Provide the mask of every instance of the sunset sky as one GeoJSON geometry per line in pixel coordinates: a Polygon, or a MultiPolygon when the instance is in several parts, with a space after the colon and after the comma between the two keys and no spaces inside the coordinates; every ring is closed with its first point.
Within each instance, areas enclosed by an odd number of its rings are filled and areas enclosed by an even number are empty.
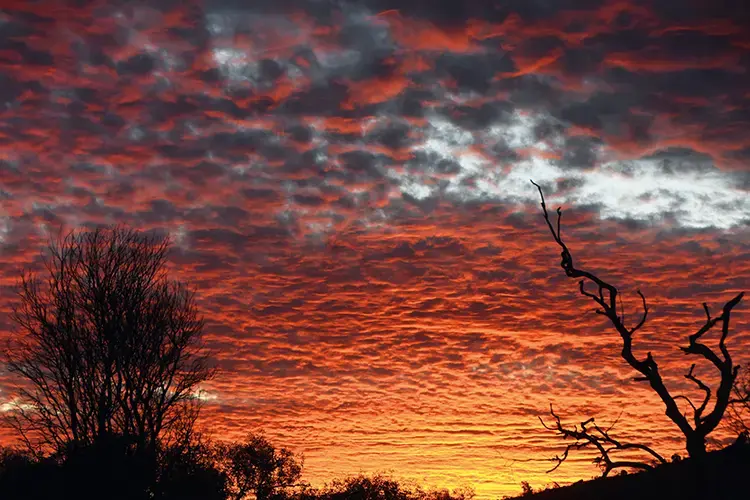
{"type": "MultiPolygon", "coordinates": [[[[350,474],[382,471],[433,486],[473,486],[482,499],[518,493],[523,479],[535,486],[596,476],[591,454],[576,454],[553,474],[545,474],[565,444],[538,423],[551,402],[567,424],[593,416],[606,425],[622,414],[613,434],[652,445],[667,456],[682,449],[679,432],[663,414],[663,406],[619,356],[619,338],[559,267],[559,251],[544,224],[532,179],[541,184],[552,207],[563,206],[563,233],[577,263],[621,287],[628,323],[640,315],[639,287],[649,300],[651,319],[634,340],[636,355],[652,351],[674,393],[696,394],[694,385],[682,377],[692,361],[678,350],[704,322],[703,301],[715,311],[750,284],[750,10],[746,0],[462,0],[282,0],[0,1],[0,342],[14,334],[9,315],[16,280],[22,268],[40,269],[40,249],[51,236],[88,225],[117,223],[167,232],[173,237],[172,276],[194,284],[206,319],[206,335],[221,372],[205,389],[205,425],[215,438],[227,440],[261,428],[278,444],[305,455],[305,478],[315,485],[350,474]]],[[[750,311],[747,300],[735,309],[729,343],[737,362],[750,362],[750,311]]],[[[0,364],[0,412],[12,401],[11,380],[0,364]]],[[[696,371],[709,382],[713,371],[705,362],[696,371]]]]}

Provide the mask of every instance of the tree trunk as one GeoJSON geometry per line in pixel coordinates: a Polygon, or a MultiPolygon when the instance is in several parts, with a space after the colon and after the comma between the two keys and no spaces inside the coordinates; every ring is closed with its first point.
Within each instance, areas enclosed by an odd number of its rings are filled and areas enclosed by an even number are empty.
{"type": "Polygon", "coordinates": [[[706,455],[706,446],[705,437],[697,433],[693,433],[688,435],[686,441],[686,449],[690,458],[700,458],[706,455]]]}

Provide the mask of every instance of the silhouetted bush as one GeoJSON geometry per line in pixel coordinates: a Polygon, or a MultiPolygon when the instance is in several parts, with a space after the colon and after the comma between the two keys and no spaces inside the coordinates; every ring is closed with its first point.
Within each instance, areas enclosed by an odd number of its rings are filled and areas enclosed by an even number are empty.
{"type": "Polygon", "coordinates": [[[215,460],[215,451],[210,444],[198,442],[181,447],[173,447],[164,451],[161,456],[156,498],[163,500],[223,500],[229,498],[227,479],[226,475],[218,469],[215,460]]]}
{"type": "Polygon", "coordinates": [[[472,500],[476,494],[469,488],[457,489],[452,492],[445,489],[435,489],[427,490],[415,485],[378,474],[370,476],[359,475],[333,481],[320,490],[308,489],[300,495],[299,500],[472,500]]]}
{"type": "Polygon", "coordinates": [[[149,450],[139,450],[130,436],[110,435],[98,438],[95,443],[84,446],[71,446],[64,452],[60,466],[61,476],[60,489],[66,498],[89,499],[94,500],[105,496],[114,500],[133,500],[148,499],[157,477],[156,455],[149,450]]]}
{"type": "Polygon", "coordinates": [[[241,500],[251,493],[255,496],[256,500],[269,500],[275,498],[284,498],[288,496],[292,488],[299,485],[303,463],[302,457],[295,456],[291,451],[285,448],[276,448],[263,434],[250,434],[243,442],[217,445],[216,456],[217,465],[227,479],[227,486],[229,497],[235,500],[241,500]]]}
{"type": "Polygon", "coordinates": [[[745,366],[738,375],[733,388],[733,394],[727,414],[729,425],[738,435],[746,435],[750,434],[750,366],[745,366]]]}
{"type": "Polygon", "coordinates": [[[71,447],[64,452],[38,459],[23,451],[7,449],[0,450],[0,497],[4,500],[57,498],[83,500],[105,499],[120,500],[223,500],[227,499],[226,476],[215,467],[213,451],[209,445],[201,444],[163,450],[156,455],[149,455],[133,446],[129,439],[122,436],[113,436],[107,439],[101,439],[95,444],[82,447],[71,447]]]}

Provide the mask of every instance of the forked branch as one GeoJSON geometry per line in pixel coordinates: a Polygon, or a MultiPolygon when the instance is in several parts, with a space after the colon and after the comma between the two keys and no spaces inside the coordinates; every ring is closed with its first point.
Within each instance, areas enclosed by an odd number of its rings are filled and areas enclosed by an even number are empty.
{"type": "Polygon", "coordinates": [[[561,236],[561,208],[556,209],[557,219],[555,224],[551,221],[541,187],[531,180],[539,192],[544,219],[555,241],[561,249],[561,266],[568,277],[579,278],[579,289],[581,294],[593,300],[598,306],[596,313],[607,317],[622,339],[623,344],[621,356],[629,365],[641,374],[634,380],[647,382],[665,404],[665,413],[677,426],[686,438],[686,447],[690,456],[703,455],[706,450],[705,446],[706,436],[717,427],[727,408],[739,367],[734,365],[725,343],[728,334],[731,311],[742,299],[745,292],[740,293],[724,305],[721,316],[712,318],[707,305],[703,304],[707,319],[703,327],[688,337],[689,346],[681,349],[687,354],[697,355],[711,362],[721,374],[720,385],[714,393],[693,374],[694,365],[685,377],[697,385],[705,394],[704,400],[698,408],[687,396],[673,397],[663,382],[657,365],[650,352],[640,359],[635,356],[632,350],[632,337],[646,322],[649,310],[645,296],[638,290],[643,310],[640,320],[631,328],[626,328],[621,301],[619,315],[617,308],[618,291],[616,287],[592,273],[575,267],[571,253],[561,236]],[[720,322],[722,329],[718,354],[700,341],[704,335],[720,322]],[[693,410],[693,426],[680,410],[674,399],[686,399],[693,410]],[[713,394],[715,401],[712,411],[704,414],[713,394]],[[587,280],[597,288],[593,292],[587,289],[587,280]]]}
{"type": "Polygon", "coordinates": [[[557,432],[564,439],[572,438],[574,442],[567,445],[562,454],[550,459],[557,463],[549,472],[556,470],[568,457],[570,451],[591,448],[595,448],[600,455],[593,461],[603,468],[603,476],[606,477],[613,469],[624,468],[648,470],[653,468],[653,463],[666,463],[665,459],[655,451],[646,445],[630,443],[624,443],[612,437],[609,433],[617,421],[605,430],[598,426],[593,417],[580,423],[580,427],[567,428],[562,425],[560,417],[555,413],[550,403],[550,414],[554,420],[554,425],[549,425],[539,416],[539,420],[546,429],[557,432]],[[651,461],[627,460],[620,460],[615,458],[615,453],[629,450],[644,452],[651,457],[651,461]]]}
{"type": "Polygon", "coordinates": [[[694,418],[696,426],[700,424],[701,416],[707,405],[711,397],[711,389],[695,376],[693,373],[696,365],[692,364],[688,372],[685,376],[685,378],[694,382],[705,394],[704,400],[698,408],[691,404],[694,410],[694,418]]]}

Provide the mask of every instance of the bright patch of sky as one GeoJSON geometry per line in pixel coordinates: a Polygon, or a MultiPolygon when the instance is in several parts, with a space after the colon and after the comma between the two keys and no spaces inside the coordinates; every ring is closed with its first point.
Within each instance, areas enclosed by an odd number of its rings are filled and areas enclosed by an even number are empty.
{"type": "MultiPolygon", "coordinates": [[[[538,153],[550,150],[550,140],[537,141],[533,131],[541,117],[516,113],[510,124],[495,124],[480,138],[456,125],[439,118],[431,119],[425,131],[426,140],[414,148],[414,152],[422,152],[456,162],[460,169],[449,177],[443,193],[459,201],[493,201],[536,202],[538,194],[528,180],[554,185],[564,179],[575,178],[578,185],[559,196],[548,194],[549,202],[559,204],[599,206],[601,218],[630,219],[654,222],[669,218],[682,227],[699,228],[711,227],[728,228],[745,223],[750,217],[750,199],[745,192],[734,187],[730,174],[716,169],[679,172],[666,172],[656,160],[609,161],[591,170],[576,170],[538,153]],[[530,150],[528,156],[506,168],[484,156],[467,150],[470,145],[502,138],[509,148],[530,150]]],[[[432,173],[428,168],[423,175],[391,171],[390,176],[400,182],[400,191],[420,201],[441,194],[440,188],[430,177],[432,173]]]]}
{"type": "MultiPolygon", "coordinates": [[[[386,175],[395,182],[401,193],[418,201],[442,196],[459,203],[473,201],[525,203],[536,202],[537,193],[528,179],[550,186],[574,178],[577,182],[563,194],[547,193],[550,202],[556,204],[599,206],[601,218],[630,219],[655,222],[668,220],[682,227],[699,228],[709,227],[728,228],[746,223],[750,216],[750,200],[745,192],[734,187],[730,175],[715,169],[696,169],[676,172],[661,168],[657,160],[604,161],[592,169],[576,169],[552,158],[551,151],[562,151],[565,136],[559,134],[539,140],[533,131],[545,116],[526,112],[515,112],[511,120],[497,123],[478,133],[467,130],[445,118],[432,114],[423,130],[424,140],[412,148],[413,153],[422,153],[435,161],[435,165],[421,165],[417,168],[385,167],[386,175]],[[488,152],[493,144],[501,144],[510,151],[523,150],[522,158],[505,163],[479,151],[479,147],[488,152]],[[441,160],[459,166],[442,172],[436,166],[441,160]]],[[[257,26],[262,30],[294,31],[295,38],[311,37],[312,33],[300,33],[299,28],[286,20],[271,16],[237,16],[221,13],[207,15],[207,28],[215,38],[213,58],[229,80],[251,83],[260,78],[258,61],[264,57],[264,46],[236,48],[226,42],[236,33],[240,24],[257,26]]],[[[321,76],[356,64],[361,55],[354,49],[324,49],[317,47],[312,53],[315,68],[321,76]]],[[[370,28],[382,31],[379,43],[390,43],[384,25],[370,28]]],[[[294,63],[285,62],[285,71],[292,78],[295,68],[294,63]]],[[[364,135],[374,123],[364,123],[364,135]]],[[[367,149],[367,143],[358,143],[359,148],[367,149]]],[[[333,156],[327,160],[335,163],[337,159],[333,156]]],[[[363,220],[369,215],[362,213],[363,220]]]]}

